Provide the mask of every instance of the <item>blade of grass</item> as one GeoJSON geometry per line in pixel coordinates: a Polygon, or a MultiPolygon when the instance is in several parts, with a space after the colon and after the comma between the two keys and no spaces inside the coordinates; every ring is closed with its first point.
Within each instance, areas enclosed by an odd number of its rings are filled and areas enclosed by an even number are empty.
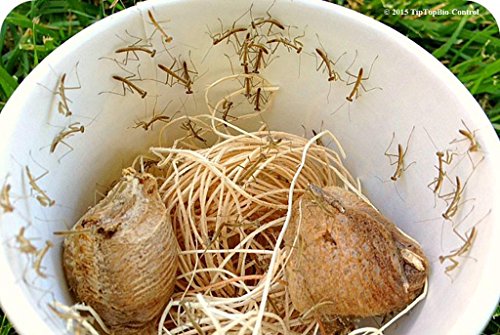
{"type": "Polygon", "coordinates": [[[433,54],[436,58],[440,58],[444,56],[448,51],[452,45],[456,43],[457,40],[460,33],[461,32],[470,16],[466,15],[464,16],[463,16],[455,31],[452,35],[447,41],[447,42],[435,51],[434,50],[433,54]]]}
{"type": "Polygon", "coordinates": [[[480,73],[473,73],[466,75],[464,75],[459,78],[463,80],[463,81],[467,81],[474,80],[478,78],[487,77],[492,77],[496,74],[500,73],[500,58],[492,63],[490,63],[482,67],[480,73]]]}
{"type": "Polygon", "coordinates": [[[12,326],[8,321],[5,315],[4,316],[2,312],[0,315],[1,320],[0,329],[0,335],[7,335],[11,334],[12,326]]]}
{"type": "Polygon", "coordinates": [[[21,28],[33,29],[34,25],[40,33],[54,37],[58,36],[57,27],[48,26],[40,24],[34,24],[33,21],[26,17],[13,12],[6,18],[5,22],[12,24],[21,28]]]}
{"type": "Polygon", "coordinates": [[[6,97],[6,98],[10,97],[16,88],[17,88],[18,84],[16,80],[0,65],[0,86],[2,90],[6,97]]]}

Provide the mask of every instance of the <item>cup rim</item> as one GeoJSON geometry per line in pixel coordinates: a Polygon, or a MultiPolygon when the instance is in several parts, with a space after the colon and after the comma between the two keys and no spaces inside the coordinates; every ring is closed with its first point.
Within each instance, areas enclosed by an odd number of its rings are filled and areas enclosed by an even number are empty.
{"type": "MultiPolygon", "coordinates": [[[[448,69],[429,53],[410,39],[382,23],[350,9],[320,0],[293,0],[298,4],[348,18],[354,24],[359,24],[367,26],[391,39],[407,52],[417,54],[423,61],[428,70],[434,72],[449,89],[458,92],[465,103],[473,109],[469,113],[474,113],[484,132],[483,136],[484,144],[491,153],[492,166],[500,167],[500,143],[491,124],[477,102],[470,93],[448,69]]],[[[5,106],[3,111],[0,115],[0,133],[5,134],[6,140],[0,142],[0,153],[9,143],[10,139],[8,135],[16,127],[19,114],[16,109],[14,101],[21,99],[29,92],[28,83],[43,78],[50,69],[50,63],[62,58],[66,55],[77,51],[82,43],[92,38],[105,28],[124,21],[128,16],[133,15],[142,7],[150,8],[158,4],[168,4],[172,6],[195,0],[153,0],[146,3],[141,3],[105,18],[86,28],[61,45],[42,61],[27,77],[16,90],[5,106]]],[[[4,284],[0,286],[0,304],[11,322],[20,334],[27,334],[34,333],[53,334],[52,330],[36,310],[36,306],[31,305],[27,299],[21,298],[26,294],[21,286],[17,284],[13,272],[8,270],[3,274],[4,284]]],[[[495,257],[490,256],[487,263],[490,268],[487,276],[481,276],[484,286],[496,291],[491,296],[489,301],[479,300],[474,297],[469,297],[467,311],[474,316],[478,321],[472,324],[468,321],[456,326],[463,333],[480,333],[487,323],[498,302],[500,295],[500,289],[493,278],[500,278],[500,268],[494,268],[495,257]]],[[[0,269],[10,269],[7,254],[0,247],[0,269]]],[[[500,177],[492,176],[494,183],[500,191],[500,177]]],[[[495,255],[500,253],[500,244],[489,255],[495,255]]],[[[500,237],[500,230],[497,229],[496,236],[500,237]]]]}

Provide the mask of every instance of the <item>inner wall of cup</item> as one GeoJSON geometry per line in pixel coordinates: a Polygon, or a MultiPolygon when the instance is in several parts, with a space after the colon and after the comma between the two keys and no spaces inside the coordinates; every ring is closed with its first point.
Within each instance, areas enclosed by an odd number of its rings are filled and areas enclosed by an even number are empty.
{"type": "MultiPolygon", "coordinates": [[[[11,261],[11,270],[25,289],[26,295],[53,325],[54,329],[61,329],[61,321],[47,310],[46,303],[55,299],[68,304],[72,303],[64,278],[61,265],[61,239],[52,232],[69,229],[95,200],[95,191],[106,188],[135,157],[159,143],[160,127],[148,132],[134,126],[137,121],[149,118],[153,108],[160,112],[168,103],[167,115],[178,113],[189,115],[208,113],[204,95],[205,88],[219,78],[233,74],[226,53],[232,60],[232,66],[239,71],[239,61],[231,44],[214,46],[207,31],[221,32],[220,19],[228,29],[237,17],[246,14],[238,24],[249,24],[250,2],[222,0],[212,2],[172,1],[161,4],[143,4],[117,16],[98,23],[88,31],[85,40],[74,39],[51,55],[22,86],[23,104],[10,140],[6,145],[2,170],[9,172],[21,214],[7,218],[9,226],[0,225],[1,236],[6,237],[2,248],[11,261]],[[39,246],[48,238],[56,245],[43,262],[49,279],[43,280],[31,274],[23,281],[27,260],[14,246],[13,240],[20,227],[31,224],[29,237],[35,237],[39,246]],[[165,76],[156,65],[171,63],[170,55],[187,57],[193,62],[199,75],[194,85],[194,94],[188,96],[181,85],[170,87],[157,82],[165,76]],[[158,52],[154,59],[140,54],[140,61],[129,60],[127,65],[116,65],[115,49],[134,42],[134,37],[145,38],[153,35],[152,42],[158,52]],[[43,208],[31,197],[25,174],[20,171],[27,164],[37,176],[50,171],[39,183],[56,201],[56,207],[43,208]],[[66,118],[57,113],[59,97],[50,91],[56,89],[61,73],[66,73],[68,85],[76,85],[77,72],[82,88],[67,92],[73,116],[66,118]],[[78,134],[67,141],[71,149],[61,144],[53,154],[49,153],[51,141],[61,129],[74,121],[86,125],[85,134],[78,134]],[[127,76],[125,69],[145,79],[137,83],[149,93],[145,99],[129,92],[122,96],[123,89],[111,76],[127,76]],[[148,21],[147,9],[151,9],[174,38],[166,50],[162,47],[161,36],[148,21]],[[186,12],[197,18],[184,19],[186,12]],[[22,140],[28,134],[34,134],[29,140],[22,140]]],[[[418,334],[412,326],[416,319],[433,327],[425,318],[442,309],[443,298],[453,304],[457,291],[474,292],[484,258],[477,257],[477,262],[464,260],[468,269],[451,284],[437,260],[440,254],[457,246],[459,239],[444,228],[440,216],[443,208],[434,208],[434,197],[426,186],[435,176],[435,146],[443,148],[453,140],[462,118],[475,130],[475,121],[469,112],[471,108],[460,101],[454,92],[397,42],[341,11],[327,11],[302,2],[276,1],[271,10],[273,15],[291,26],[290,34],[301,37],[306,49],[300,54],[283,51],[261,74],[272,84],[280,87],[271,110],[253,119],[235,123],[245,129],[256,130],[265,122],[272,129],[312,136],[312,130],[330,129],[339,139],[347,153],[346,164],[355,177],[359,177],[365,192],[380,210],[421,243],[433,265],[430,287],[440,287],[411,316],[398,324],[397,333],[418,334]],[[313,52],[316,47],[323,48],[335,59],[346,53],[335,66],[344,71],[353,63],[351,72],[374,65],[366,86],[355,103],[345,103],[352,86],[342,82],[328,82],[326,73],[317,70],[319,63],[313,52]],[[389,181],[394,169],[384,154],[394,132],[397,143],[405,143],[414,126],[408,158],[417,162],[397,184],[389,181]],[[422,118],[422,113],[432,113],[432,117],[422,118]],[[425,131],[433,135],[431,142],[425,131]]],[[[483,177],[493,170],[487,158],[470,178],[470,185],[483,185],[481,189],[470,188],[467,198],[495,192],[483,177]]],[[[473,209],[463,225],[472,225],[493,206],[488,201],[465,203],[459,217],[473,209]]],[[[165,131],[164,146],[183,135],[183,130],[176,125],[165,131]]],[[[487,246],[492,224],[486,220],[482,225],[483,234],[478,237],[477,244],[487,246]]],[[[269,5],[266,1],[252,6],[252,16],[265,16],[269,5]]],[[[455,173],[469,176],[470,168],[465,162],[457,167],[455,173]]],[[[224,88],[214,88],[213,97],[227,94],[224,88]]],[[[451,315],[442,321],[453,324],[455,318],[451,315]]],[[[480,254],[483,249],[475,248],[472,255],[480,254]]]]}

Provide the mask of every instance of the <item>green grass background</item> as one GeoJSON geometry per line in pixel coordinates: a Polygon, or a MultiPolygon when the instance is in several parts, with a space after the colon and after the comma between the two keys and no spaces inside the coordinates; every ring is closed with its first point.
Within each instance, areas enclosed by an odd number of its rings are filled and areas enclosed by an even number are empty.
{"type": "MultiPolygon", "coordinates": [[[[498,27],[490,13],[479,5],[462,0],[451,0],[446,2],[438,0],[331,0],[331,2],[348,7],[389,25],[411,39],[431,53],[453,72],[469,90],[480,104],[496,130],[500,134],[500,107],[498,103],[500,95],[498,84],[500,69],[500,61],[497,57],[500,49],[500,37],[498,27]],[[387,15],[384,10],[401,9],[416,10],[429,9],[450,11],[455,8],[460,10],[471,9],[479,9],[479,15],[463,16],[444,15],[436,16],[387,15]]],[[[17,7],[8,17],[0,32],[0,111],[19,84],[42,59],[69,38],[91,24],[115,12],[134,5],[136,0],[119,0],[114,6],[114,0],[37,0],[17,7]]],[[[483,334],[492,335],[500,335],[500,306],[498,306],[483,334]]],[[[0,309],[0,335],[16,334],[0,309]]]]}

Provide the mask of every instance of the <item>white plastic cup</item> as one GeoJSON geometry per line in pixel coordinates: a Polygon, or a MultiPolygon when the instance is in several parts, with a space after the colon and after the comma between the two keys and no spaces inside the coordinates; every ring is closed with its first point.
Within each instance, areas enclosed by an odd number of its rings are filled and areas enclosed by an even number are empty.
{"type": "MultiPolygon", "coordinates": [[[[480,107],[463,85],[437,60],[410,40],[382,24],[350,10],[324,2],[307,0],[277,0],[271,10],[271,14],[300,33],[305,48],[300,57],[286,51],[263,72],[263,76],[280,88],[271,110],[262,116],[271,128],[302,134],[304,129],[329,129],[338,136],[348,156],[346,164],[352,173],[361,180],[365,193],[381,211],[422,244],[432,266],[427,298],[389,330],[386,334],[478,334],[486,324],[500,295],[498,257],[500,249],[499,204],[499,142],[493,129],[480,107]],[[462,153],[467,152],[468,142],[449,143],[461,138],[458,129],[463,127],[462,120],[476,135],[481,150],[470,155],[475,162],[484,155],[484,161],[474,169],[465,153],[455,160],[460,163],[448,174],[453,181],[456,175],[468,180],[455,220],[465,232],[477,223],[478,235],[468,256],[459,258],[460,266],[448,276],[437,258],[462,245],[461,241],[441,215],[446,208],[442,201],[437,202],[427,185],[437,176],[435,151],[451,148],[462,153]],[[320,46],[316,34],[329,55],[334,59],[347,52],[336,65],[342,76],[354,59],[353,73],[360,67],[368,69],[378,55],[365,88],[382,88],[361,93],[351,105],[345,99],[353,87],[340,82],[329,84],[324,73],[316,70],[315,48],[320,46]],[[395,143],[405,143],[414,126],[406,159],[415,162],[396,183],[389,180],[395,169],[384,154],[395,132],[395,143]]],[[[219,18],[228,27],[251,7],[252,1],[215,0],[211,1],[173,0],[146,2],[105,19],[84,30],[48,56],[22,83],[8,102],[0,116],[0,182],[7,176],[16,210],[0,216],[0,266],[1,272],[0,303],[19,334],[64,334],[65,324],[49,310],[47,304],[55,299],[68,304],[72,303],[63,275],[61,263],[61,239],[52,232],[69,229],[94,201],[94,191],[101,185],[108,185],[133,158],[158,142],[158,130],[148,133],[132,127],[136,121],[150,116],[156,95],[159,108],[172,100],[172,111],[183,106],[191,114],[207,112],[203,99],[204,87],[231,71],[224,53],[232,53],[231,44],[215,48],[206,31],[220,32],[219,18]],[[194,85],[194,94],[188,97],[181,86],[168,87],[153,81],[141,83],[148,92],[146,99],[128,93],[124,96],[98,93],[106,91],[121,92],[121,87],[110,76],[124,73],[114,63],[101,57],[115,57],[114,50],[127,44],[119,38],[131,40],[126,32],[146,39],[155,30],[146,16],[149,8],[173,38],[170,53],[189,55],[201,75],[194,85]],[[47,239],[55,243],[43,263],[48,279],[37,278],[30,269],[27,257],[16,248],[15,237],[21,226],[28,226],[26,235],[40,248],[47,239]],[[37,177],[46,169],[50,172],[37,182],[56,202],[55,207],[42,208],[33,197],[23,169],[27,164],[37,177]],[[53,93],[63,72],[67,74],[65,86],[77,86],[77,72],[81,83],[81,89],[67,91],[73,116],[67,119],[56,112],[60,97],[53,93]],[[74,149],[62,158],[69,148],[60,144],[52,155],[49,150],[54,137],[72,121],[86,125],[85,133],[75,135],[66,142],[74,149]]],[[[168,63],[167,53],[162,51],[153,59],[141,55],[140,71],[143,78],[161,78],[155,63],[168,63]]],[[[270,1],[253,3],[252,15],[265,16],[270,1]]],[[[179,135],[179,129],[167,133],[171,142],[179,135]]],[[[160,46],[160,34],[153,35],[154,44],[160,46]]],[[[249,23],[248,15],[240,22],[249,23]]],[[[136,70],[131,62],[126,68],[136,70]]]]}

